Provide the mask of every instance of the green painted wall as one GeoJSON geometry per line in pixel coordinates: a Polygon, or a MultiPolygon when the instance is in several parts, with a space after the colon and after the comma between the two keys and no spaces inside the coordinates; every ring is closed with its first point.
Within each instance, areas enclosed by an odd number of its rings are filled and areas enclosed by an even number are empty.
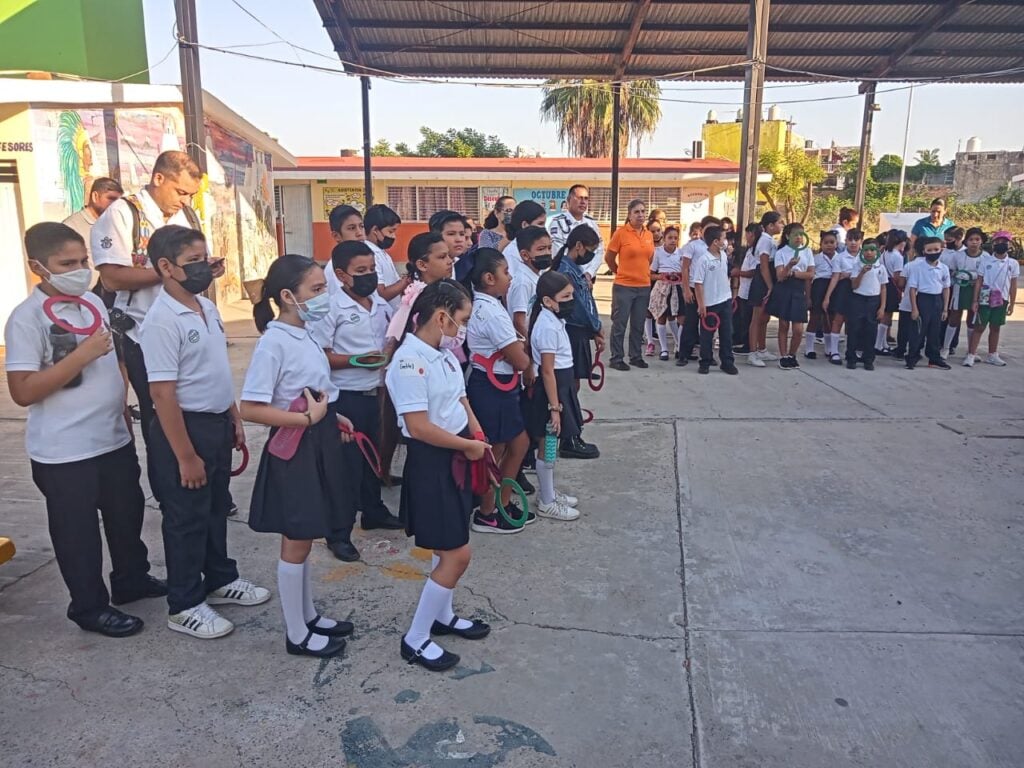
{"type": "MultiPolygon", "coordinates": [[[[0,0],[0,69],[49,71],[107,80],[119,80],[148,67],[142,0],[0,0]]],[[[149,83],[148,73],[143,71],[125,82],[149,83]]]]}

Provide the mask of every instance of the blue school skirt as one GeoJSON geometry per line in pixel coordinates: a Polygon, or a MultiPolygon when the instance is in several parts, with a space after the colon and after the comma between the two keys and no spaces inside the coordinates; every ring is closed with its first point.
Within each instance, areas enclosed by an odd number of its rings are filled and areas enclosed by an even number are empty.
{"type": "MultiPolygon", "coordinates": [[[[521,388],[518,386],[509,392],[504,392],[494,387],[485,372],[473,367],[466,387],[467,397],[484,433],[491,444],[506,443],[513,439],[523,432],[525,428],[520,402],[521,388]]],[[[496,374],[496,378],[503,383],[507,383],[512,379],[512,375],[504,374],[496,374]]]]}

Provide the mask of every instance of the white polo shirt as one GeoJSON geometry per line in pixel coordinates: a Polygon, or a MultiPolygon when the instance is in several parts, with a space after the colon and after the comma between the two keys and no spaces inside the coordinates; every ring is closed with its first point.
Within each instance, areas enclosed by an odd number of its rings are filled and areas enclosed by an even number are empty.
{"type": "Polygon", "coordinates": [[[468,413],[460,400],[466,396],[464,376],[457,359],[450,351],[432,347],[421,340],[413,333],[408,333],[394,355],[385,375],[385,382],[398,416],[398,423],[405,437],[411,437],[404,420],[404,413],[426,412],[431,423],[453,434],[460,434],[468,426],[468,413]]]}
{"type": "Polygon", "coordinates": [[[941,252],[939,262],[952,271],[955,269],[954,265],[959,254],[963,253],[967,249],[964,245],[959,249],[944,248],[941,252]]]}
{"type": "MultiPolygon", "coordinates": [[[[815,266],[814,256],[810,248],[806,247],[799,251],[797,263],[793,267],[792,271],[799,271],[803,272],[807,271],[815,266]]],[[[786,266],[797,252],[791,246],[787,245],[776,251],[773,263],[775,268],[786,266]]]]}
{"type": "Polygon", "coordinates": [[[986,302],[991,290],[996,287],[1001,291],[1004,302],[1009,302],[1010,296],[1011,281],[1020,277],[1020,265],[1016,260],[1008,255],[1001,259],[986,253],[981,257],[978,267],[978,272],[982,279],[982,290],[983,296],[982,301],[986,302]]]}
{"type": "MultiPolygon", "coordinates": [[[[473,309],[468,323],[467,340],[471,355],[480,355],[485,358],[491,357],[498,351],[516,342],[518,338],[509,313],[498,299],[482,292],[476,292],[474,296],[473,309]]],[[[511,375],[515,372],[511,364],[502,358],[495,362],[493,371],[497,374],[511,375]]],[[[487,370],[481,365],[472,361],[473,368],[483,371],[487,370]]]]}
{"type": "Polygon", "coordinates": [[[652,261],[651,271],[660,274],[679,274],[681,270],[682,249],[678,247],[671,253],[667,252],[663,246],[659,246],[655,251],[654,257],[652,261]]]}
{"type": "Polygon", "coordinates": [[[691,277],[695,284],[703,285],[704,301],[705,307],[711,307],[730,300],[732,296],[729,275],[729,262],[726,254],[721,252],[718,256],[712,255],[708,250],[693,259],[691,270],[691,277]]]}
{"type": "Polygon", "coordinates": [[[853,255],[846,251],[837,254],[833,261],[833,274],[838,271],[841,276],[851,277],[854,273],[858,272],[860,267],[859,254],[853,255]]]}
{"type": "Polygon", "coordinates": [[[265,332],[257,343],[244,381],[241,400],[259,403],[267,403],[278,409],[287,410],[290,405],[307,387],[325,394],[329,403],[337,399],[338,389],[332,380],[329,364],[321,346],[311,337],[306,328],[300,327],[274,320],[269,323],[265,332]]]}
{"type": "Polygon", "coordinates": [[[893,279],[897,274],[902,274],[904,270],[904,255],[898,251],[886,251],[882,253],[881,260],[886,269],[889,279],[893,279]]]}
{"type": "Polygon", "coordinates": [[[902,275],[906,278],[907,282],[897,309],[902,312],[911,312],[912,308],[910,300],[909,281],[911,274],[920,268],[921,264],[926,264],[925,258],[918,258],[907,262],[904,266],[902,275]]]}
{"type": "MultiPolygon", "coordinates": [[[[105,264],[133,267],[132,253],[133,249],[133,217],[130,203],[122,197],[110,205],[93,225],[90,235],[90,254],[97,268],[105,264]]],[[[114,306],[123,311],[136,321],[136,326],[126,333],[133,340],[139,342],[139,327],[162,289],[161,283],[133,291],[118,291],[114,306]]],[[[137,194],[146,218],[155,229],[171,224],[191,228],[191,223],[182,208],[168,220],[145,188],[137,194]]],[[[153,270],[154,266],[147,256],[146,263],[136,268],[153,270]]]]}
{"type": "Polygon", "coordinates": [[[754,251],[758,258],[763,254],[767,254],[774,263],[774,257],[778,247],[776,242],[772,236],[767,233],[762,233],[755,245],[754,251]]]}
{"type": "Polygon", "coordinates": [[[507,298],[508,313],[512,318],[518,311],[529,315],[536,292],[536,288],[540,275],[520,260],[518,265],[513,275],[507,298]]]}
{"type": "MultiPolygon", "coordinates": [[[[389,286],[398,282],[400,278],[398,271],[391,256],[384,250],[367,239],[364,243],[370,248],[374,255],[375,264],[375,268],[378,278],[379,285],[389,286]]],[[[401,293],[388,302],[392,308],[397,309],[401,301],[401,293]]]]}
{"type": "Polygon", "coordinates": [[[595,252],[595,258],[581,269],[592,277],[596,276],[599,268],[604,262],[604,252],[603,237],[599,226],[596,220],[588,214],[584,214],[581,220],[575,220],[567,210],[553,217],[549,223],[548,230],[552,240],[552,253],[556,256],[562,246],[566,244],[571,231],[579,226],[588,226],[598,234],[599,242],[595,252]]]}
{"type": "Polygon", "coordinates": [[[979,272],[982,259],[986,255],[983,250],[977,257],[970,257],[965,249],[957,253],[953,263],[949,265],[951,274],[957,271],[965,271],[971,274],[972,278],[976,278],[979,272]]]}
{"type": "MultiPolygon", "coordinates": [[[[342,290],[331,297],[331,305],[328,315],[320,321],[307,326],[310,334],[320,347],[342,355],[355,355],[381,351],[384,347],[386,332],[392,314],[390,305],[375,292],[370,296],[371,306],[368,310],[342,290]]],[[[380,386],[382,378],[381,369],[354,368],[331,369],[330,377],[339,390],[362,392],[372,390],[380,386]]]]}
{"type": "Polygon", "coordinates": [[[182,412],[222,413],[230,409],[234,402],[233,384],[227,352],[227,342],[221,318],[215,305],[205,297],[196,296],[203,310],[202,315],[176,300],[162,290],[147,314],[139,332],[149,383],[177,381],[176,396],[182,412]]]}
{"type": "MultiPolygon", "coordinates": [[[[882,285],[886,285],[888,281],[888,275],[880,257],[878,258],[861,279],[859,285],[853,288],[854,293],[865,296],[876,296],[880,295],[882,285]]],[[[863,265],[858,254],[856,257],[850,257],[851,269],[851,280],[858,276],[863,265]]]]}
{"type": "Polygon", "coordinates": [[[834,271],[838,271],[837,268],[841,261],[839,253],[835,253],[831,258],[822,252],[819,252],[814,255],[815,279],[830,279],[834,271]]]}
{"type": "Polygon", "coordinates": [[[91,256],[91,231],[93,226],[96,222],[97,218],[88,207],[84,207],[66,218],[63,223],[77,232],[85,241],[87,252],[91,256]]]}
{"type": "Polygon", "coordinates": [[[559,319],[555,313],[545,307],[540,311],[531,334],[531,357],[539,373],[541,365],[541,357],[543,353],[553,353],[555,357],[554,366],[556,370],[573,367],[573,361],[571,345],[565,326],[565,321],[559,319]]]}
{"type": "MultiPolygon", "coordinates": [[[[41,401],[29,406],[25,435],[26,452],[32,460],[46,464],[70,463],[109,453],[126,445],[131,439],[124,417],[125,389],[115,354],[112,351],[88,364],[81,372],[81,382],[78,386],[61,388],[41,401]]],[[[7,372],[37,372],[53,366],[52,324],[43,311],[43,303],[48,297],[37,287],[10,314],[4,332],[6,351],[5,367],[7,372]]],[[[84,327],[92,323],[91,314],[75,305],[61,303],[54,307],[55,313],[73,326],[84,327]]],[[[98,310],[104,322],[108,322],[107,312],[101,300],[91,292],[81,297],[98,310]]],[[[73,336],[78,344],[85,337],[73,336]]]]}
{"type": "Polygon", "coordinates": [[[336,275],[333,266],[333,262],[329,259],[324,266],[325,275],[328,291],[332,297],[341,292],[342,284],[336,275]]]}
{"type": "Polygon", "coordinates": [[[691,288],[695,285],[694,278],[693,262],[698,256],[708,253],[708,247],[702,238],[698,238],[689,242],[681,248],[681,267],[689,267],[689,285],[691,288]]]}
{"type": "Polygon", "coordinates": [[[912,288],[917,289],[920,294],[939,295],[951,285],[949,269],[939,261],[934,264],[929,264],[923,256],[920,260],[920,266],[908,275],[906,286],[908,290],[912,288]]]}
{"type": "MultiPolygon", "coordinates": [[[[759,256],[753,249],[749,249],[745,255],[741,267],[741,271],[748,272],[757,270],[759,265],[759,256]]],[[[745,300],[749,299],[749,293],[753,278],[751,277],[741,277],[739,283],[738,296],[745,300]]]]}

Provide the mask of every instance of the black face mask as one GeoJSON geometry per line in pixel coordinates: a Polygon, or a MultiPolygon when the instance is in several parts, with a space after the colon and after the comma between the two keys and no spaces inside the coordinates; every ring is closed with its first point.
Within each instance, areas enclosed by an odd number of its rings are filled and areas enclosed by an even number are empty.
{"type": "Polygon", "coordinates": [[[178,281],[185,290],[193,294],[200,294],[208,288],[213,280],[212,267],[208,261],[203,261],[180,265],[186,276],[184,280],[178,281]]]}
{"type": "Polygon", "coordinates": [[[538,256],[533,258],[532,263],[535,269],[542,271],[550,268],[553,260],[550,255],[545,255],[543,256],[538,256]]]}
{"type": "Polygon", "coordinates": [[[584,266],[592,262],[596,255],[595,251],[588,250],[576,259],[576,264],[580,266],[584,266]]]}
{"type": "Polygon", "coordinates": [[[927,254],[926,252],[925,257],[929,263],[933,263],[939,260],[941,254],[937,253],[927,254]]]}
{"type": "Polygon", "coordinates": [[[396,241],[394,237],[382,236],[380,241],[379,246],[382,250],[386,250],[392,247],[396,241]]]}
{"type": "Polygon", "coordinates": [[[573,313],[576,303],[575,299],[569,299],[569,300],[558,302],[559,309],[557,313],[558,318],[564,320],[568,319],[573,313]]]}
{"type": "Polygon", "coordinates": [[[351,290],[358,296],[366,298],[371,295],[377,290],[378,284],[378,277],[376,272],[369,273],[351,276],[353,282],[351,290]]]}
{"type": "Polygon", "coordinates": [[[997,254],[1005,254],[1009,252],[1009,243],[1005,242],[1000,242],[993,245],[993,252],[997,254]]]}

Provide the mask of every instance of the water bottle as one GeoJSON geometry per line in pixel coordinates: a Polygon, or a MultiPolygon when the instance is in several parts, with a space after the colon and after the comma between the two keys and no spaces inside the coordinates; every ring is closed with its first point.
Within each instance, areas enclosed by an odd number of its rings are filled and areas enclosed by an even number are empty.
{"type": "MultiPolygon", "coordinates": [[[[77,340],[74,334],[54,324],[50,326],[49,337],[53,352],[52,357],[54,366],[77,349],[77,340]]],[[[82,375],[81,371],[63,387],[70,388],[78,387],[82,382],[82,375]]]]}
{"type": "Polygon", "coordinates": [[[555,432],[553,423],[549,421],[546,426],[546,433],[544,441],[544,461],[549,464],[553,464],[557,460],[559,439],[555,432]]]}
{"type": "MultiPolygon", "coordinates": [[[[271,455],[286,461],[294,457],[307,427],[279,427],[268,443],[268,450],[271,455]]],[[[291,402],[288,409],[291,412],[307,412],[307,403],[304,395],[300,395],[291,402]]]]}

